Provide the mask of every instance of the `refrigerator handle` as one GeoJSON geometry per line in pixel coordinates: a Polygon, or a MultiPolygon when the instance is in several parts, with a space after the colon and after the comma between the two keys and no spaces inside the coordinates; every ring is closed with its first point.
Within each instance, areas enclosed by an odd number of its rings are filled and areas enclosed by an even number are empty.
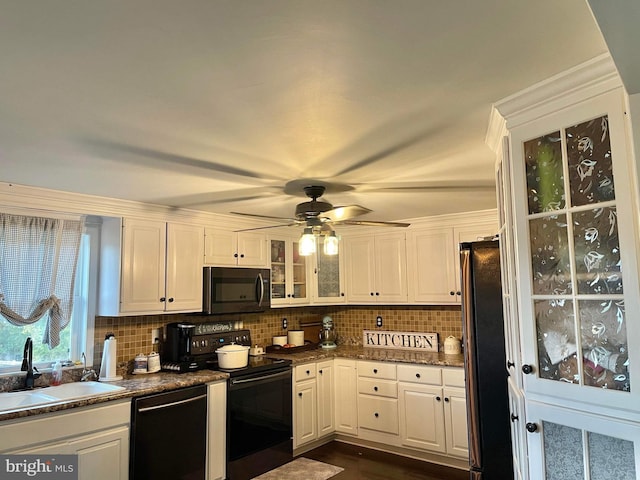
{"type": "Polygon", "coordinates": [[[478,417],[478,399],[474,388],[477,383],[477,371],[473,362],[476,354],[473,342],[474,331],[473,318],[473,302],[472,295],[471,260],[470,249],[461,248],[460,253],[461,279],[461,297],[463,324],[463,332],[465,371],[465,379],[468,420],[469,462],[472,470],[482,468],[481,451],[479,443],[480,435],[479,429],[480,421],[478,417]]]}

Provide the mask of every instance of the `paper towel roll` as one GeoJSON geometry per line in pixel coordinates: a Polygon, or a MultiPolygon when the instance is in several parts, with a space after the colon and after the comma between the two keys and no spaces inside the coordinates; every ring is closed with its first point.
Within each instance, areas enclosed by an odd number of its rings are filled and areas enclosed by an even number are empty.
{"type": "Polygon", "coordinates": [[[116,364],[117,358],[117,339],[113,336],[108,336],[105,340],[101,365],[99,381],[107,382],[111,381],[122,380],[122,376],[117,375],[117,368],[116,364]]]}

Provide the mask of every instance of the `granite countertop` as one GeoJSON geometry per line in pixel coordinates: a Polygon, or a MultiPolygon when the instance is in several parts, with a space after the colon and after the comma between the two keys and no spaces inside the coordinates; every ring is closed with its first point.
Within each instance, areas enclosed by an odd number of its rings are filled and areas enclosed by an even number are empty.
{"type": "Polygon", "coordinates": [[[341,345],[336,348],[327,350],[319,348],[293,353],[267,353],[266,356],[272,358],[281,358],[290,359],[294,365],[318,360],[336,358],[345,358],[361,360],[382,361],[404,363],[409,363],[438,366],[464,367],[464,358],[463,354],[445,354],[442,352],[426,352],[415,350],[386,349],[356,346],[341,345]]]}
{"type": "MultiPolygon", "coordinates": [[[[0,414],[0,421],[15,419],[60,411],[112,401],[150,394],[227,379],[229,374],[223,372],[208,370],[202,370],[182,374],[166,372],[142,375],[128,375],[122,380],[108,383],[115,385],[125,387],[125,390],[110,394],[72,400],[8,411],[0,414]]],[[[337,358],[419,364],[437,366],[464,367],[464,358],[462,354],[457,355],[445,354],[441,352],[425,352],[414,350],[406,350],[386,349],[341,345],[334,349],[328,350],[319,348],[293,353],[266,353],[267,358],[282,358],[291,360],[293,365],[326,359],[337,358]]],[[[42,393],[47,393],[45,388],[42,393]]]]}
{"type": "MultiPolygon", "coordinates": [[[[0,421],[15,419],[49,413],[107,402],[150,394],[227,379],[229,374],[223,372],[206,370],[179,374],[177,373],[163,372],[141,375],[127,375],[123,380],[111,382],[109,384],[125,387],[125,390],[110,394],[63,401],[51,404],[38,405],[33,407],[13,410],[0,413],[0,421]]],[[[46,393],[46,387],[41,392],[46,393]]]]}

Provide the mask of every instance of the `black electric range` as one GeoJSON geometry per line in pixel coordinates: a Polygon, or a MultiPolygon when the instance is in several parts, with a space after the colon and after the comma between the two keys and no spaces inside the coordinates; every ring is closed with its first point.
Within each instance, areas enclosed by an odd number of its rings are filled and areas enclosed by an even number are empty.
{"type": "Polygon", "coordinates": [[[177,373],[181,373],[206,369],[223,371],[229,374],[232,378],[249,374],[255,374],[290,367],[291,360],[267,358],[263,355],[257,356],[250,356],[247,367],[232,369],[223,369],[218,366],[217,348],[233,343],[246,346],[252,346],[250,330],[246,329],[223,331],[216,331],[217,325],[205,323],[196,325],[195,331],[190,340],[191,360],[179,362],[162,361],[161,366],[163,370],[177,373]]]}

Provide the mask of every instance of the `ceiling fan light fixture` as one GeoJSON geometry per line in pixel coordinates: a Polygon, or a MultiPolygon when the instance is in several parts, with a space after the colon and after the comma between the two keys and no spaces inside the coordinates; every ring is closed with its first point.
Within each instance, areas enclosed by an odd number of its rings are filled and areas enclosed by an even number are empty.
{"type": "Polygon", "coordinates": [[[298,248],[298,252],[300,256],[308,256],[316,252],[316,240],[311,227],[306,227],[303,232],[302,236],[300,238],[298,248]]]}
{"type": "Polygon", "coordinates": [[[338,239],[334,231],[331,231],[330,234],[324,236],[323,245],[323,253],[330,256],[338,254],[338,246],[339,244],[338,239]]]}

